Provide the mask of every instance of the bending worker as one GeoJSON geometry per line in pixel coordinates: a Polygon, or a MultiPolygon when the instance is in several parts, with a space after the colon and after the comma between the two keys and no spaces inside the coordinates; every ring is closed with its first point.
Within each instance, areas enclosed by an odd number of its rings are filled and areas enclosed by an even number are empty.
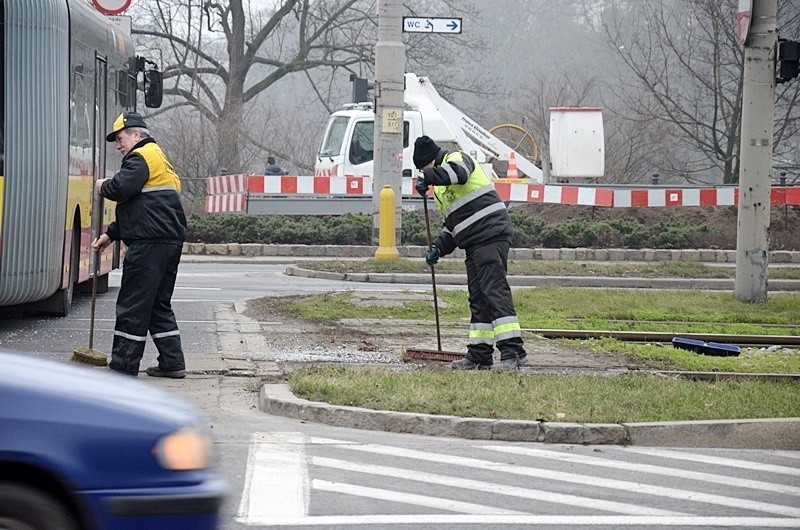
{"type": "Polygon", "coordinates": [[[434,266],[440,257],[452,253],[457,247],[465,250],[469,301],[471,316],[467,354],[463,359],[452,362],[451,367],[455,369],[489,369],[493,363],[494,346],[500,351],[500,364],[497,368],[503,370],[514,370],[526,364],[527,358],[507,276],[507,261],[512,237],[513,227],[505,206],[496,192],[492,183],[475,159],[461,151],[449,152],[440,148],[430,137],[424,136],[416,140],[412,162],[423,174],[417,178],[416,189],[420,194],[427,194],[429,185],[434,185],[434,201],[444,220],[444,230],[434,239],[426,257],[427,265],[434,266]]]}
{"type": "Polygon", "coordinates": [[[116,221],[111,223],[106,232],[93,241],[92,249],[99,252],[113,241],[122,240],[127,248],[124,258],[120,291],[117,298],[115,331],[109,369],[137,377],[148,331],[158,351],[158,366],[148,367],[145,373],[154,377],[185,378],[185,362],[179,330],[171,305],[171,301],[186,232],[186,218],[179,198],[180,180],[161,149],[151,136],[142,117],[134,112],[126,112],[116,119],[107,138],[123,155],[121,169],[111,178],[97,179],[95,186],[97,193],[116,202],[116,221]]]}

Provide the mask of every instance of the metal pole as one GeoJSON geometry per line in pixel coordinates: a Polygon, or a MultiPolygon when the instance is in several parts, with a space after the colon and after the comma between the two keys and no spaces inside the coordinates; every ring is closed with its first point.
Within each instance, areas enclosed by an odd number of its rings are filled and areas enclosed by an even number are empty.
{"type": "MultiPolygon", "coordinates": [[[[434,266],[430,266],[434,306],[437,337],[437,347],[440,352],[442,350],[441,337],[441,332],[439,312],[437,291],[434,266]]],[[[432,237],[427,200],[427,193],[422,197],[428,244],[428,250],[431,250],[432,246],[432,237]]]]}
{"type": "Polygon", "coordinates": [[[400,243],[402,202],[402,173],[404,78],[406,60],[405,47],[402,41],[402,0],[378,0],[378,38],[375,50],[376,61],[374,90],[375,98],[374,165],[372,202],[373,224],[372,238],[375,245],[379,240],[380,216],[380,202],[379,191],[389,185],[395,192],[395,222],[396,240],[400,243]]]}
{"type": "Polygon", "coordinates": [[[777,40],[776,27],[777,0],[753,0],[751,28],[745,44],[744,63],[744,79],[742,113],[740,156],[739,197],[737,231],[735,297],[746,302],[765,302],[767,298],[771,170],[775,84],[775,57],[777,40]]]}

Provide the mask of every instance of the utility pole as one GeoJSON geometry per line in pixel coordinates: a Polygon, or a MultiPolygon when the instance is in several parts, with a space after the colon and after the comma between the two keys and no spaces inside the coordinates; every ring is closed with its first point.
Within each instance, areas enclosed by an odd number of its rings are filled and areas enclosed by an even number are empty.
{"type": "Polygon", "coordinates": [[[740,166],[737,229],[735,297],[745,302],[762,303],[767,299],[771,172],[775,86],[775,56],[777,40],[776,16],[777,12],[777,0],[752,0],[752,21],[744,46],[744,78],[740,146],[740,166]]]}
{"type": "Polygon", "coordinates": [[[375,71],[376,77],[374,85],[375,102],[374,163],[372,202],[373,223],[372,236],[373,244],[378,244],[380,219],[379,213],[380,201],[379,192],[387,185],[394,189],[395,195],[396,241],[400,242],[402,202],[402,162],[404,91],[404,73],[406,62],[405,47],[402,41],[402,0],[379,0],[377,5],[378,13],[378,38],[375,50],[375,71]]]}

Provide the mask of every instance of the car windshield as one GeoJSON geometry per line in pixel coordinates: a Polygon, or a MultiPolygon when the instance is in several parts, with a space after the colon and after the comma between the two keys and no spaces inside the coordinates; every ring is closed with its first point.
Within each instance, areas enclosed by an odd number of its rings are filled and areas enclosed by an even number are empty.
{"type": "Polygon", "coordinates": [[[348,117],[340,116],[335,116],[329,121],[325,135],[319,153],[319,157],[332,157],[342,154],[342,146],[349,119],[348,117]]]}

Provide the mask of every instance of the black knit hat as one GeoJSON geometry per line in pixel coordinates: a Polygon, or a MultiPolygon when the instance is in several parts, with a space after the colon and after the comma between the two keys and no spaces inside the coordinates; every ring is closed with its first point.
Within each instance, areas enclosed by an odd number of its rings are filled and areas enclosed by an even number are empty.
{"type": "Polygon", "coordinates": [[[440,148],[429,136],[422,136],[416,140],[414,146],[413,163],[417,169],[421,169],[437,157],[440,148]]]}
{"type": "Polygon", "coordinates": [[[116,139],[116,133],[126,128],[135,127],[146,129],[147,127],[141,115],[135,112],[126,112],[119,115],[112,126],[112,130],[106,137],[107,142],[114,142],[116,139]]]}

